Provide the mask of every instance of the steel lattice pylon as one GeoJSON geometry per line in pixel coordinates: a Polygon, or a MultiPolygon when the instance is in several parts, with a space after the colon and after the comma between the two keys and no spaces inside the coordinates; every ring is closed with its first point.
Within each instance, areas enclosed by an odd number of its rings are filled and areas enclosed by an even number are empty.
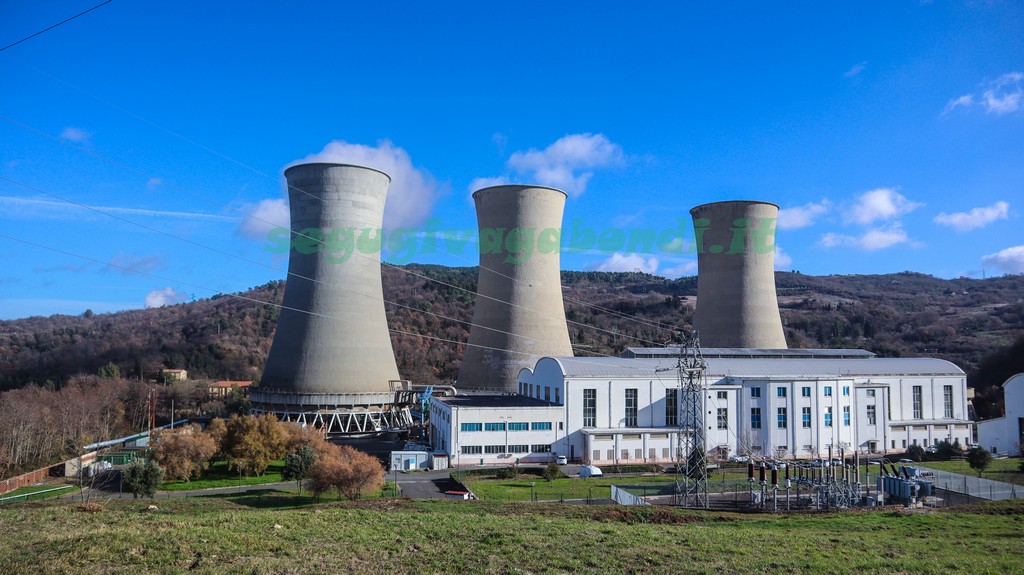
{"type": "Polygon", "coordinates": [[[680,405],[681,411],[679,421],[678,446],[676,452],[676,488],[675,499],[677,505],[708,508],[706,444],[706,435],[704,425],[704,412],[706,385],[705,371],[707,366],[701,354],[698,332],[677,332],[679,351],[676,369],[678,377],[680,405]]]}

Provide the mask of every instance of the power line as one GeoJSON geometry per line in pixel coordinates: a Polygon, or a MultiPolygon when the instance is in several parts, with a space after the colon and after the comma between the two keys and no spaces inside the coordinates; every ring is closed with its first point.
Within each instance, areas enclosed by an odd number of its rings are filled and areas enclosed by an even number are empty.
{"type": "Polygon", "coordinates": [[[28,40],[60,26],[77,18],[99,8],[104,5],[109,3],[113,0],[105,0],[105,1],[84,11],[79,13],[42,30],[21,39],[0,49],[1,52],[28,40]]]}

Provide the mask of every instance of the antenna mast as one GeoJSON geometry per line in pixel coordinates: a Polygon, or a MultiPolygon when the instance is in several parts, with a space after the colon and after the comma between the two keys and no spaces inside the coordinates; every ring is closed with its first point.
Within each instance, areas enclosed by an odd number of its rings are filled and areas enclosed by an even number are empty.
{"type": "Polygon", "coordinates": [[[676,332],[676,338],[679,345],[676,370],[678,378],[681,413],[679,421],[678,444],[676,452],[676,479],[675,494],[676,504],[682,506],[708,508],[706,437],[704,425],[704,411],[706,387],[705,371],[707,367],[701,352],[698,331],[691,332],[681,331],[676,332]]]}

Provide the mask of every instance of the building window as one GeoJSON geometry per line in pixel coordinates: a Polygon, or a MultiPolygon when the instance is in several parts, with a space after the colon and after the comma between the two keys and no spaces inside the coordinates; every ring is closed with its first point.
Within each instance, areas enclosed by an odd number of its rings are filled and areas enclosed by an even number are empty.
{"type": "Polygon", "coordinates": [[[823,391],[824,396],[829,397],[833,396],[832,395],[832,387],[830,386],[824,386],[823,391]]]}
{"type": "Polygon", "coordinates": [[[809,387],[802,387],[801,392],[801,396],[804,397],[810,397],[811,395],[811,388],[809,387]]]}
{"type": "Polygon", "coordinates": [[[914,419],[923,419],[922,386],[912,386],[913,416],[914,419]]]}
{"type": "Polygon", "coordinates": [[[625,427],[637,427],[637,389],[625,389],[625,427]]]}
{"type": "Polygon", "coordinates": [[[777,409],[777,428],[787,428],[788,423],[787,420],[788,419],[787,412],[787,408],[783,407],[777,409]]]}
{"type": "Polygon", "coordinates": [[[850,412],[850,406],[843,406],[843,426],[850,426],[851,417],[850,412]]]}
{"type": "Polygon", "coordinates": [[[505,431],[505,422],[492,422],[484,424],[484,431],[505,431]]]}
{"type": "Polygon", "coordinates": [[[717,399],[722,400],[726,400],[728,396],[728,392],[726,391],[718,391],[717,394],[717,399]]]}
{"type": "Polygon", "coordinates": [[[551,388],[546,386],[544,389],[544,400],[550,402],[551,394],[551,388]]]}
{"type": "Polygon", "coordinates": [[[460,426],[460,430],[463,432],[471,432],[482,431],[483,427],[481,423],[462,423],[460,426]]]}
{"type": "Polygon", "coordinates": [[[824,418],[824,423],[825,427],[832,427],[832,407],[827,407],[826,412],[824,418]]]}
{"type": "Polygon", "coordinates": [[[876,390],[874,389],[867,389],[866,392],[867,397],[875,397],[876,393],[876,390]]]}
{"type": "Polygon", "coordinates": [[[750,388],[750,394],[751,398],[760,398],[761,396],[761,388],[756,386],[750,388]]]}
{"type": "Polygon", "coordinates": [[[561,404],[560,392],[560,388],[555,388],[555,403],[560,404],[561,404]]]}
{"type": "Polygon", "coordinates": [[[521,444],[516,444],[514,445],[509,445],[508,449],[508,453],[520,454],[523,453],[530,453],[529,445],[521,444]]]}
{"type": "Polygon", "coordinates": [[[583,389],[583,427],[596,427],[596,389],[583,389]]]}
{"type": "Polygon", "coordinates": [[[506,452],[504,451],[505,445],[486,445],[483,451],[487,454],[500,454],[506,452]]]}
{"type": "Polygon", "coordinates": [[[531,446],[531,452],[538,453],[547,453],[551,452],[551,444],[536,444],[531,446]]]}
{"type": "Polygon", "coordinates": [[[533,422],[530,424],[531,430],[537,431],[548,431],[552,429],[552,422],[533,422]]]}
{"type": "Polygon", "coordinates": [[[751,428],[756,429],[761,429],[761,408],[751,408],[751,428]]]}
{"type": "Polygon", "coordinates": [[[533,396],[533,384],[529,384],[528,387],[528,396],[531,397],[533,396]]]}
{"type": "Polygon", "coordinates": [[[867,419],[868,425],[876,425],[876,405],[867,405],[867,419]]]}
{"type": "Polygon", "coordinates": [[[461,453],[465,455],[474,455],[482,453],[482,446],[461,446],[461,453]]]}
{"type": "Polygon", "coordinates": [[[508,422],[508,431],[528,431],[531,425],[527,422],[508,422]]]}
{"type": "Polygon", "coordinates": [[[850,394],[850,387],[848,386],[843,386],[842,391],[842,395],[845,396],[849,396],[850,394]]]}
{"type": "Polygon", "coordinates": [[[678,389],[666,389],[665,414],[665,420],[666,426],[678,426],[678,389]]]}
{"type": "Polygon", "coordinates": [[[777,397],[782,398],[788,397],[787,396],[787,389],[783,387],[779,387],[778,389],[777,387],[777,397]]]}
{"type": "Polygon", "coordinates": [[[802,407],[802,428],[811,428],[811,407],[802,407]]]}
{"type": "Polygon", "coordinates": [[[953,387],[950,385],[946,385],[944,388],[944,417],[949,419],[953,419],[953,387]]]}
{"type": "Polygon", "coordinates": [[[717,429],[728,429],[728,412],[727,408],[717,408],[717,429]]]}

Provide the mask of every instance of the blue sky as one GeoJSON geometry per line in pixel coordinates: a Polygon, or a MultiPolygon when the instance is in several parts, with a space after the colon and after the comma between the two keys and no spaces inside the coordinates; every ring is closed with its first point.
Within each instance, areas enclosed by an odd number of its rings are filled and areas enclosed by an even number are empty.
{"type": "MultiPolygon", "coordinates": [[[[286,258],[267,251],[266,222],[286,217],[282,169],[306,158],[365,163],[392,173],[386,227],[472,229],[477,224],[469,195],[476,186],[505,181],[556,186],[569,192],[564,223],[578,222],[594,230],[686,227],[692,206],[726,199],[756,199],[780,204],[777,268],[817,275],[914,271],[947,277],[1024,273],[1024,100],[1024,9],[1019,2],[681,3],[358,3],[303,2],[290,9],[279,3],[114,2],[0,53],[0,233],[35,245],[0,237],[0,318],[140,308],[237,291],[285,276],[286,258]]],[[[646,253],[587,250],[562,254],[564,269],[642,270],[671,277],[696,273],[695,256],[656,249],[646,253]]],[[[0,46],[9,44],[98,3],[71,0],[0,4],[0,46]]],[[[472,248],[461,255],[415,253],[411,261],[475,266],[472,248]]]]}

